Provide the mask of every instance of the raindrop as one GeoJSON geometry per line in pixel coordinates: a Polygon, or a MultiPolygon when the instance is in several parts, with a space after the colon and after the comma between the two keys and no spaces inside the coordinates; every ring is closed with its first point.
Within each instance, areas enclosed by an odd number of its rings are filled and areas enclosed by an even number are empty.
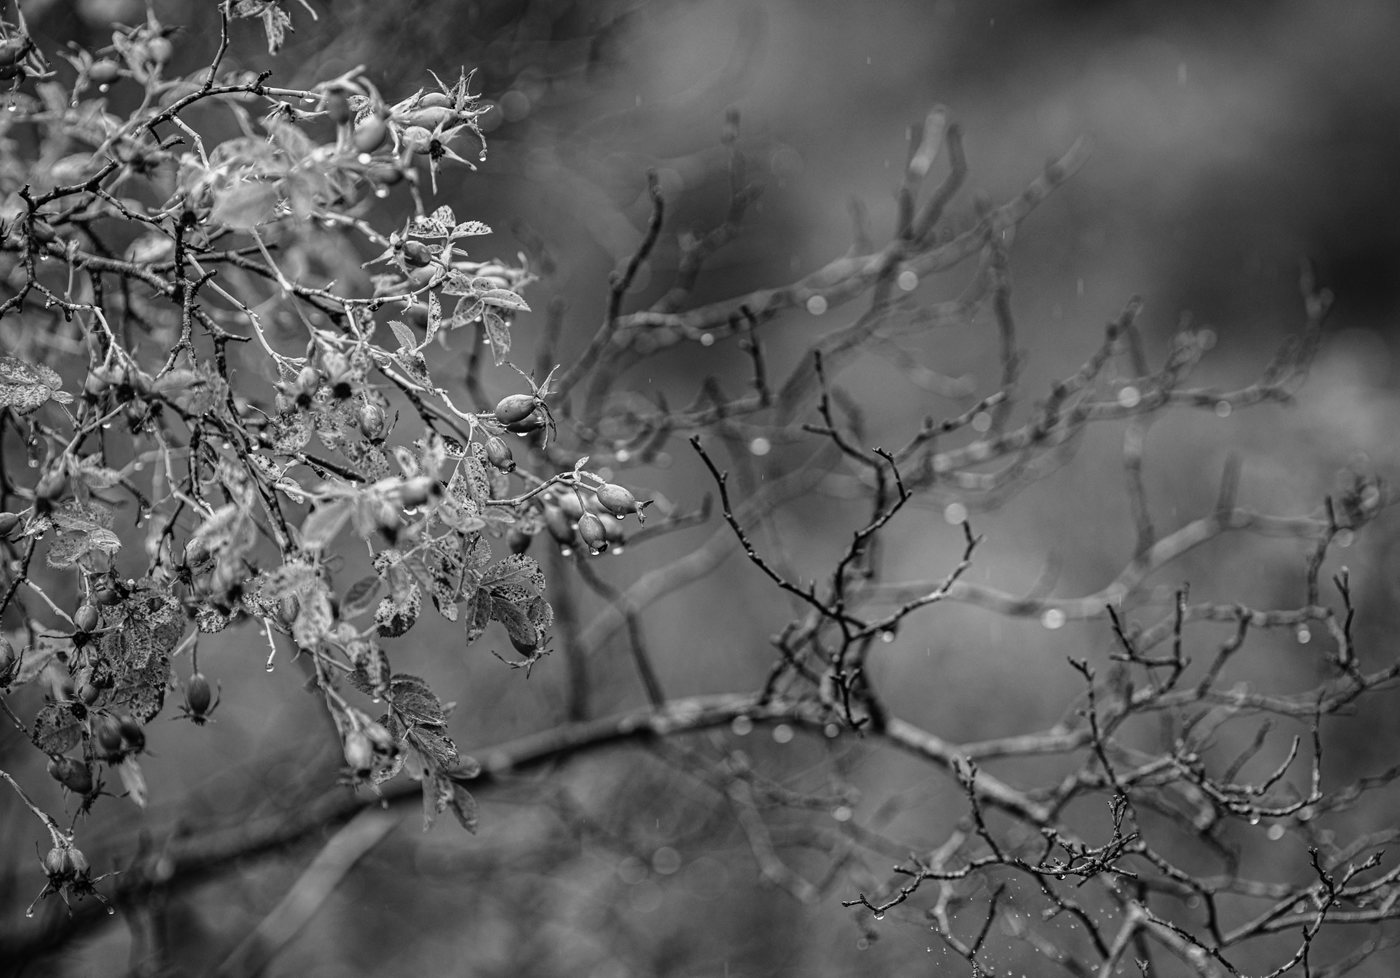
{"type": "MultiPolygon", "coordinates": [[[[34,912],[32,908],[26,912],[26,918],[33,918],[34,912]]],[[[13,111],[13,107],[11,105],[11,111],[13,111]]]]}
{"type": "Polygon", "coordinates": [[[883,912],[877,912],[872,916],[876,920],[883,920],[885,915],[883,912]]]}
{"type": "Polygon", "coordinates": [[[598,556],[600,555],[605,551],[598,549],[590,548],[590,554],[593,556],[598,556]]]}
{"type": "Polygon", "coordinates": [[[110,84],[104,83],[98,86],[98,91],[104,94],[110,91],[110,84]]]}
{"type": "Polygon", "coordinates": [[[891,630],[885,630],[880,635],[880,640],[887,644],[892,643],[895,639],[895,633],[891,630]]]}
{"type": "Polygon", "coordinates": [[[380,186],[375,189],[374,194],[377,198],[382,199],[387,198],[390,192],[387,188],[380,186]]]}
{"type": "Polygon", "coordinates": [[[1221,400],[1216,403],[1214,410],[1215,414],[1221,418],[1228,418],[1232,412],[1232,406],[1227,400],[1221,400]]]}
{"type": "Polygon", "coordinates": [[[815,295],[809,298],[806,302],[806,308],[809,313],[813,315],[822,315],[827,311],[828,305],[827,301],[823,296],[815,295]]]}
{"type": "Polygon", "coordinates": [[[768,439],[761,437],[756,437],[751,442],[749,448],[750,452],[755,456],[761,457],[767,455],[771,450],[771,443],[768,439]]]}
{"type": "Polygon", "coordinates": [[[1061,628],[1065,623],[1066,617],[1063,611],[1057,608],[1049,608],[1043,614],[1041,620],[1043,625],[1046,629],[1053,630],[1061,628]]]}
{"type": "MultiPolygon", "coordinates": [[[[12,102],[6,106],[6,110],[10,112],[17,112],[17,105],[12,102]]],[[[32,913],[29,915],[32,916],[32,913]]]]}
{"type": "Polygon", "coordinates": [[[899,273],[897,280],[897,284],[900,289],[907,292],[912,291],[919,285],[919,279],[917,273],[910,269],[905,269],[899,273]]]}
{"type": "Polygon", "coordinates": [[[699,341],[702,346],[709,347],[713,345],[715,341],[714,336],[709,333],[705,333],[700,336],[699,341]]]}
{"type": "Polygon", "coordinates": [[[1261,816],[1257,813],[1252,813],[1249,817],[1248,821],[1251,826],[1257,826],[1261,820],[1261,816]]]}
{"type": "Polygon", "coordinates": [[[973,417],[971,421],[971,427],[976,431],[983,434],[991,428],[993,421],[991,414],[985,411],[979,411],[973,417]]]}
{"type": "Polygon", "coordinates": [[[1117,399],[1122,406],[1130,409],[1136,407],[1141,401],[1141,393],[1136,387],[1129,385],[1120,389],[1117,395],[1117,399]]]}
{"type": "Polygon", "coordinates": [[[779,744],[785,744],[791,742],[794,737],[794,732],[792,727],[787,724],[779,724],[773,728],[772,735],[772,739],[779,744]]]}
{"type": "Polygon", "coordinates": [[[478,157],[479,162],[485,162],[487,159],[487,151],[483,149],[479,152],[478,157]]]}
{"type": "Polygon", "coordinates": [[[1303,645],[1310,643],[1311,635],[1310,630],[1305,626],[1300,626],[1296,633],[1296,637],[1298,644],[1303,645]]]}
{"type": "Polygon", "coordinates": [[[944,512],[944,518],[946,522],[952,525],[960,525],[966,522],[968,517],[968,513],[965,504],[954,502],[946,506],[944,512]]]}
{"type": "Polygon", "coordinates": [[[754,725],[752,719],[746,716],[741,715],[734,718],[731,723],[731,729],[734,734],[738,736],[747,736],[753,729],[754,725]]]}
{"type": "Polygon", "coordinates": [[[561,556],[566,557],[572,556],[573,551],[571,547],[567,546],[560,546],[560,552],[561,556]]]}
{"type": "Polygon", "coordinates": [[[849,806],[841,805],[832,810],[832,815],[833,819],[839,822],[845,822],[850,821],[853,816],[853,811],[849,806]]]}
{"type": "Polygon", "coordinates": [[[615,555],[621,555],[624,551],[624,546],[620,544],[612,546],[612,553],[615,555]]]}
{"type": "Polygon", "coordinates": [[[115,908],[109,905],[106,909],[107,915],[115,915],[116,911],[115,908]]]}
{"type": "Polygon", "coordinates": [[[1284,827],[1280,823],[1275,823],[1269,827],[1266,834],[1269,841],[1278,841],[1284,837],[1285,833],[1284,827]]]}
{"type": "Polygon", "coordinates": [[[372,160],[371,154],[367,153],[360,153],[357,158],[357,161],[362,165],[368,165],[372,160]]]}

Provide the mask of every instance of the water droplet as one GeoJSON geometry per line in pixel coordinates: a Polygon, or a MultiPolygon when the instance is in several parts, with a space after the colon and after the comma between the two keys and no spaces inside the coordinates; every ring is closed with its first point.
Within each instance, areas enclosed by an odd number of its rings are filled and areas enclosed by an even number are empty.
{"type": "Polygon", "coordinates": [[[109,905],[106,909],[107,915],[115,915],[116,911],[115,908],[109,905]]]}
{"type": "Polygon", "coordinates": [[[1279,841],[1285,836],[1285,830],[1282,824],[1276,823],[1270,826],[1266,833],[1267,837],[1270,841],[1279,841]]]}
{"type": "Polygon", "coordinates": [[[1232,412],[1232,406],[1227,400],[1221,400],[1216,403],[1214,410],[1215,414],[1221,418],[1228,418],[1232,412]]]}
{"type": "Polygon", "coordinates": [[[980,433],[986,433],[992,426],[993,420],[991,414],[985,411],[979,411],[973,417],[971,421],[971,427],[976,431],[980,433]]]}
{"type": "Polygon", "coordinates": [[[1311,635],[1310,630],[1305,626],[1300,626],[1296,633],[1296,637],[1298,644],[1303,645],[1310,643],[1311,635]]]}
{"type": "Polygon", "coordinates": [[[357,161],[362,165],[368,165],[372,160],[371,154],[362,152],[357,157],[357,161]]]}
{"type": "Polygon", "coordinates": [[[700,344],[705,347],[713,346],[715,341],[714,336],[710,333],[703,333],[699,339],[700,344]]]}
{"type": "Polygon", "coordinates": [[[484,149],[479,152],[478,157],[479,162],[485,162],[487,159],[487,151],[484,149]]]}
{"type": "Polygon", "coordinates": [[[605,551],[598,549],[590,548],[590,554],[593,556],[598,556],[600,555],[605,551]]]}
{"type": "Polygon", "coordinates": [[[105,94],[110,91],[110,84],[106,83],[98,85],[98,91],[105,94]]]}
{"type": "Polygon", "coordinates": [[[848,822],[853,816],[853,811],[849,806],[841,805],[832,810],[832,815],[833,819],[839,822],[848,822]]]}
{"type": "Polygon", "coordinates": [[[895,633],[891,630],[886,630],[880,633],[880,640],[885,644],[893,643],[895,639],[895,633]]]}
{"type": "Polygon", "coordinates": [[[884,912],[877,912],[873,914],[873,919],[877,920],[883,920],[885,916],[884,912]]]}
{"type": "Polygon", "coordinates": [[[966,522],[968,517],[968,513],[966,507],[961,503],[955,502],[947,505],[944,511],[944,518],[946,522],[952,525],[960,525],[966,522]]]}
{"type": "Polygon", "coordinates": [[[571,547],[567,546],[560,546],[560,552],[561,556],[566,557],[572,556],[573,551],[571,547]]]}
{"type": "Polygon", "coordinates": [[[1141,394],[1137,387],[1129,385],[1120,389],[1117,395],[1117,399],[1122,406],[1130,409],[1136,407],[1141,401],[1141,394]]]}
{"type": "MultiPolygon", "coordinates": [[[[12,102],[6,106],[6,110],[10,112],[17,112],[17,105],[12,102]]],[[[29,915],[32,916],[32,914],[29,915]]]]}
{"type": "Polygon", "coordinates": [[[899,273],[897,280],[897,284],[900,289],[907,292],[913,291],[919,285],[919,279],[917,273],[910,269],[905,269],[899,273]]]}
{"type": "Polygon", "coordinates": [[[753,729],[754,725],[752,719],[746,716],[741,715],[734,718],[731,722],[731,731],[737,736],[747,736],[753,729]]]}
{"type": "Polygon", "coordinates": [[[1249,816],[1248,822],[1252,826],[1260,825],[1261,817],[1258,813],[1254,813],[1249,816]]]}
{"type": "Polygon", "coordinates": [[[1042,614],[1041,621],[1044,628],[1051,630],[1055,630],[1061,628],[1065,623],[1066,617],[1063,611],[1057,608],[1049,608],[1042,614]]]}
{"type": "Polygon", "coordinates": [[[612,546],[612,553],[615,555],[621,555],[624,551],[624,546],[620,544],[612,546]]]}
{"type": "MultiPolygon", "coordinates": [[[[26,911],[26,918],[33,918],[34,912],[32,908],[26,911]]],[[[13,110],[12,108],[11,106],[11,110],[13,110]]]]}
{"type": "Polygon", "coordinates": [[[382,199],[387,198],[390,192],[387,188],[380,186],[375,189],[374,193],[375,197],[382,199]]]}
{"type": "Polygon", "coordinates": [[[750,442],[749,449],[752,455],[760,457],[765,456],[771,451],[771,442],[766,438],[760,436],[755,438],[750,442]]]}
{"type": "Polygon", "coordinates": [[[815,295],[809,298],[806,302],[806,309],[811,315],[818,316],[824,314],[828,308],[828,302],[823,296],[815,295]]]}

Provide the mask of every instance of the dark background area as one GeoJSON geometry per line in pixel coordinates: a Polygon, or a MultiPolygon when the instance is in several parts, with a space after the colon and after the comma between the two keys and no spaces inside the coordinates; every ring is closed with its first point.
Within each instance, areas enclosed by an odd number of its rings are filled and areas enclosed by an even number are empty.
{"type": "MultiPolygon", "coordinates": [[[[1080,365],[1131,296],[1142,295],[1152,359],[1184,320],[1212,327],[1219,341],[1201,369],[1202,382],[1244,386],[1302,320],[1297,269],[1308,258],[1338,300],[1314,374],[1294,406],[1266,406],[1227,418],[1182,411],[1154,425],[1148,445],[1148,497],[1166,529],[1209,510],[1228,450],[1244,457],[1242,501],[1270,513],[1309,513],[1354,470],[1396,471],[1395,347],[1400,297],[1400,70],[1400,9],[1388,2],[1151,3],[652,0],[518,3],[313,1],[320,23],[292,4],[297,33],[279,57],[267,58],[256,24],[237,24],[232,64],[275,69],[270,84],[301,89],[359,63],[391,101],[467,67],[497,111],[486,119],[490,153],[477,174],[450,168],[435,201],[495,227],[480,256],[546,248],[555,267],[526,294],[538,311],[554,296],[566,303],[562,357],[582,349],[603,313],[608,275],[634,248],[648,216],[644,174],[656,168],[671,211],[633,308],[666,289],[678,233],[719,223],[727,191],[720,137],[728,108],[741,112],[741,147],[764,191],[739,240],[715,257],[696,295],[701,302],[799,278],[851,247],[850,200],[864,203],[878,244],[891,226],[909,126],[939,103],[965,128],[972,189],[1004,201],[1081,135],[1096,147],[1090,163],[1026,222],[1012,250],[1016,308],[1033,396],[1080,365]]],[[[266,974],[620,975],[965,974],[914,915],[891,914],[874,941],[839,902],[883,881],[891,860],[868,860],[811,906],[758,882],[753,860],[710,794],[660,759],[636,751],[570,765],[487,798],[480,837],[443,827],[421,837],[414,814],[361,864],[266,974]]],[[[339,748],[286,664],[266,675],[264,641],[247,628],[200,652],[205,671],[224,681],[226,703],[209,729],[157,731],[150,770],[155,825],[231,812],[289,810],[334,779],[339,748]]],[[[954,741],[1036,730],[1055,720],[1080,686],[1065,655],[1105,656],[1112,639],[1101,621],[1055,629],[966,607],[940,607],[900,635],[876,675],[894,710],[954,741]]],[[[1121,431],[1094,432],[1071,464],[976,523],[987,539],[970,579],[1020,592],[1044,581],[1059,595],[1101,588],[1129,558],[1133,537],[1121,480],[1121,431]]],[[[716,577],[649,610],[649,636],[672,692],[727,691],[754,687],[770,665],[767,638],[788,615],[751,567],[733,557],[716,577]]],[[[441,623],[422,623],[404,662],[460,701],[452,732],[466,752],[550,725],[563,702],[563,664],[548,659],[528,682],[441,623]]],[[[306,863],[295,853],[216,881],[170,911],[166,927],[192,973],[253,928],[306,863]]],[[[1152,581],[1164,594],[1189,579],[1193,597],[1283,606],[1299,602],[1302,545],[1225,536],[1152,581]]],[[[963,797],[910,760],[853,749],[838,762],[861,796],[854,810],[896,838],[931,839],[963,812],[963,797]]],[[[1391,518],[1379,521],[1344,554],[1357,588],[1361,644],[1393,634],[1400,568],[1391,518]]],[[[957,410],[874,361],[842,377],[880,433],[892,439],[926,415],[957,410]]],[[[776,515],[768,531],[786,542],[793,565],[818,567],[859,518],[833,490],[776,515]]],[[[936,498],[919,511],[890,554],[891,577],[936,578],[956,560],[958,536],[936,498]]],[[[111,19],[144,16],[144,5],[116,0],[25,4],[35,34],[102,45],[111,19]]],[[[992,324],[931,334],[919,347],[933,370],[994,385],[999,366],[992,324]]],[[[1335,719],[1337,780],[1388,766],[1397,739],[1392,710],[1335,719]]],[[[685,348],[620,381],[688,401],[707,372],[739,369],[733,350],[685,348]]],[[[1317,665],[1302,645],[1263,637],[1239,665],[1241,682],[1281,686],[1311,678],[1317,665]]],[[[828,748],[805,740],[779,744],[760,731],[744,744],[757,768],[806,791],[828,748]]],[[[162,20],[181,25],[175,68],[206,64],[218,34],[212,4],[155,3],[162,20]]],[[[699,544],[714,525],[611,559],[601,573],[620,583],[699,544]]],[[[129,948],[128,931],[115,927],[60,957],[53,974],[94,974],[129,948]]],[[[813,334],[852,317],[854,311],[779,321],[768,342],[781,375],[813,334]]],[[[641,702],[620,645],[595,663],[600,711],[641,702]]],[[[693,507],[708,486],[690,457],[644,474],[665,498],[693,507]]],[[[101,830],[121,838],[142,821],[132,808],[109,804],[101,830]]],[[[994,936],[1013,973],[1043,966],[1007,934],[994,936]]],[[[400,223],[410,203],[398,195],[379,205],[384,229],[400,223]]],[[[523,317],[516,342],[529,351],[544,317],[523,317]]],[[[1291,865],[1307,855],[1255,848],[1248,855],[1291,865]]],[[[3,837],[19,838],[31,829],[6,806],[3,837]]],[[[952,275],[921,286],[931,299],[955,292],[952,275]]],[[[1383,954],[1358,974],[1390,974],[1383,954]]],[[[972,214],[966,193],[949,220],[972,214]]]]}

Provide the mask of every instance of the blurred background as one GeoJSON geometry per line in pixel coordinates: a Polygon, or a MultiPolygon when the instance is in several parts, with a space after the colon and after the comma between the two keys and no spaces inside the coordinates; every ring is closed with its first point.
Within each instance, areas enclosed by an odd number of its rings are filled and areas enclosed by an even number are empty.
{"type": "MultiPolygon", "coordinates": [[[[1160,419],[1148,434],[1146,484],[1161,531],[1208,512],[1228,452],[1243,457],[1242,503],[1274,514],[1313,514],[1356,473],[1396,471],[1395,321],[1400,300],[1400,7],[1383,0],[1151,4],[991,0],[591,0],[311,1],[320,22],[290,3],[297,31],[279,57],[268,58],[256,23],[237,23],[230,66],[275,69],[270,84],[304,89],[359,64],[391,101],[467,67],[493,110],[484,120],[490,154],[476,173],[450,168],[435,200],[495,228],[474,258],[527,252],[544,276],[525,294],[537,311],[555,298],[564,306],[561,359],[582,350],[604,312],[608,276],[636,247],[649,213],[645,172],[656,169],[668,203],[667,227],[628,304],[639,309],[669,286],[680,236],[719,225],[726,205],[725,112],[740,113],[739,145],[762,192],[736,240],[712,259],[694,297],[700,303],[798,279],[853,246],[852,200],[864,208],[877,246],[891,230],[910,126],[940,103],[965,129],[971,191],[1005,201],[1081,135],[1093,140],[1091,161],[1026,221],[1010,254],[1028,405],[1082,363],[1132,296],[1142,296],[1149,358],[1158,363],[1181,325],[1209,326],[1217,340],[1197,381],[1233,388],[1253,382],[1280,342],[1301,325],[1299,263],[1310,259],[1337,300],[1320,357],[1297,401],[1232,414],[1184,410],[1160,419]]],[[[964,975],[915,910],[873,924],[839,904],[881,886],[902,852],[859,852],[838,868],[819,846],[786,854],[816,894],[807,903],[763,878],[731,805],[662,752],[626,751],[580,760],[483,796],[482,832],[472,838],[447,825],[423,837],[414,813],[357,864],[307,927],[266,966],[265,975],[964,975]]],[[[201,646],[201,668],[225,687],[217,722],[200,731],[162,722],[152,737],[150,813],[112,802],[98,815],[104,835],[294,808],[325,789],[341,759],[289,664],[266,675],[262,638],[247,628],[201,646]]],[[[1056,721],[1081,687],[1065,656],[1107,657],[1113,638],[1103,621],[1057,627],[942,604],[924,613],[876,658],[874,681],[894,711],[954,742],[1034,731],[1056,721]]],[[[1081,595],[1105,586],[1132,555],[1133,533],[1121,472],[1122,428],[1104,425],[1066,466],[973,523],[986,540],[968,579],[1013,591],[1081,595]]],[[[937,841],[966,806],[955,786],[901,756],[758,729],[684,745],[744,759],[769,783],[807,796],[832,826],[854,819],[914,847],[937,841]]],[[[755,689],[772,663],[768,640],[790,613],[753,567],[732,556],[717,575],[648,609],[646,630],[669,694],[755,689]]],[[[529,679],[488,655],[503,633],[463,650],[458,630],[425,618],[394,661],[458,701],[451,731],[466,754],[551,725],[562,716],[567,675],[562,655],[545,659],[529,679]]],[[[177,970],[196,973],[229,955],[303,870],[311,851],[256,861],[163,909],[158,920],[177,970]]],[[[1168,591],[1189,580],[1192,598],[1287,608],[1302,603],[1303,545],[1227,535],[1197,550],[1148,583],[1168,591]]],[[[968,404],[921,390],[888,364],[872,360],[841,377],[867,413],[872,443],[900,444],[926,415],[948,416],[968,404]]],[[[822,569],[865,514],[833,490],[775,513],[764,534],[799,568],[822,569]]],[[[1357,592],[1362,655],[1393,633],[1400,563],[1387,517],[1344,552],[1357,592]]],[[[909,515],[888,555],[891,579],[941,577],[957,560],[960,536],[937,497],[909,515]]],[[[726,344],[656,358],[618,383],[687,404],[711,372],[741,384],[744,359],[726,344]]],[[[36,36],[103,46],[113,20],[140,20],[146,6],[126,0],[53,0],[23,4],[36,36]]],[[[1387,767],[1400,734],[1393,710],[1363,707],[1329,727],[1338,782],[1387,767]]],[[[992,390],[1000,371],[993,324],[986,318],[919,339],[928,368],[992,390]]],[[[1290,636],[1256,637],[1236,668],[1258,688],[1295,688],[1319,674],[1316,654],[1290,636]]],[[[642,703],[619,633],[589,663],[595,713],[642,703]]],[[[218,36],[212,4],[154,3],[161,20],[180,25],[175,68],[206,64],[218,36]]],[[[715,521],[593,565],[618,586],[700,545],[715,521]]],[[[775,376],[785,375],[812,336],[856,316],[854,305],[765,326],[775,376]]],[[[133,930],[115,924],[28,974],[87,974],[132,952],[133,930]]],[[[710,481],[681,448],[636,478],[681,509],[697,507],[710,481]]],[[[1002,926],[991,935],[995,962],[1017,974],[1044,963],[1002,926]]],[[[401,195],[376,204],[376,226],[398,226],[411,204],[401,195]]],[[[1302,866],[1306,852],[1249,845],[1249,857],[1302,866]]],[[[531,351],[545,320],[538,311],[516,325],[517,349],[531,351]]],[[[922,284],[920,296],[950,299],[963,281],[955,273],[922,284]]],[[[26,864],[8,867],[5,888],[21,894],[38,875],[26,864]]],[[[30,832],[6,797],[4,837],[30,832]]],[[[811,814],[770,828],[806,838],[811,814]]],[[[971,221],[972,193],[963,193],[948,221],[971,221]]],[[[599,606],[581,590],[577,620],[590,622],[599,606]]],[[[517,389],[505,371],[487,377],[494,394],[517,389]]],[[[8,764],[24,748],[6,731],[0,749],[8,764]]],[[[1192,638],[1209,650],[1224,636],[1204,626],[1192,638]]],[[[1383,954],[1358,974],[1391,974],[1383,954]]],[[[1002,776],[1046,777],[1043,763],[1002,776]]]]}

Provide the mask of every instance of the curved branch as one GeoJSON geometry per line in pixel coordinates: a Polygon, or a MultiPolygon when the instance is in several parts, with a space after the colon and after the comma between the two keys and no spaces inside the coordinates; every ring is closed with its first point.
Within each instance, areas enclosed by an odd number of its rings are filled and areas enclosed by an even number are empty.
{"type": "MultiPolygon", "coordinates": [[[[114,881],[111,903],[125,909],[150,899],[156,892],[167,898],[253,859],[263,857],[349,822],[363,812],[387,805],[417,805],[422,797],[419,783],[406,781],[389,787],[380,798],[335,791],[292,811],[244,821],[225,827],[187,831],[162,846],[124,847],[138,854],[114,881]]],[[[565,724],[478,752],[481,773],[469,783],[474,794],[505,783],[509,776],[578,755],[625,744],[644,744],[657,739],[723,727],[742,717],[756,724],[786,723],[825,738],[833,721],[828,711],[816,702],[763,700],[760,694],[726,694],[675,699],[658,708],[644,707],[598,719],[565,724]]],[[[74,908],[71,916],[53,916],[0,935],[0,961],[23,962],[89,934],[112,919],[101,905],[89,900],[74,908]]],[[[966,768],[961,748],[902,720],[890,719],[883,729],[857,732],[843,727],[842,734],[879,739],[938,766],[956,780],[966,768]]],[[[981,802],[1020,819],[1043,825],[1050,811],[1026,794],[986,772],[977,771],[974,791],[981,802]]]]}

